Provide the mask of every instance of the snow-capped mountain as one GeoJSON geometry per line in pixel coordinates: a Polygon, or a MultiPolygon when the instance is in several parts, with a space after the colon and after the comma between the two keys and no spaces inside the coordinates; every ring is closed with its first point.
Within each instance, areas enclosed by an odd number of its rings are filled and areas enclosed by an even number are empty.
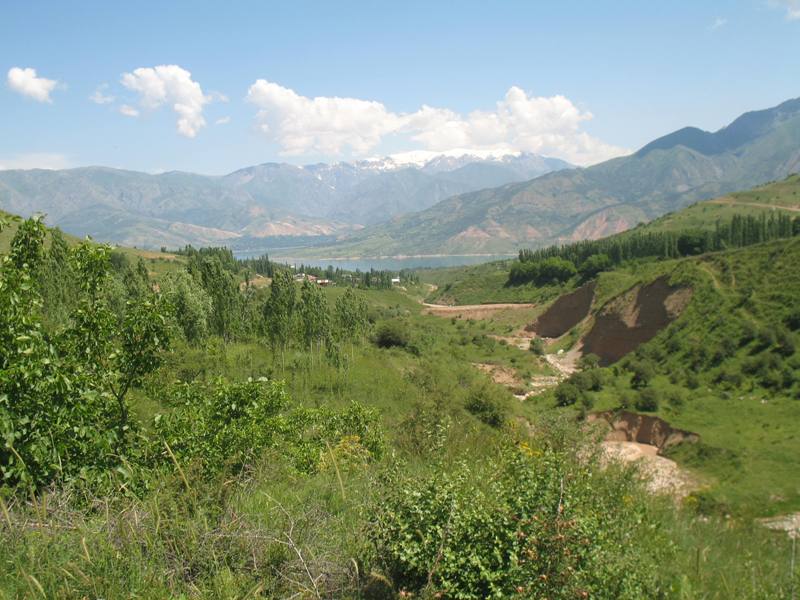
{"type": "Polygon", "coordinates": [[[151,174],[96,167],[65,170],[0,171],[0,208],[21,214],[47,213],[49,222],[77,235],[91,235],[97,239],[147,247],[174,246],[183,244],[234,243],[239,238],[285,235],[333,235],[366,225],[388,221],[401,215],[426,209],[449,196],[527,179],[571,166],[560,160],[522,153],[464,151],[441,153],[415,152],[353,162],[323,163],[300,166],[283,163],[270,163],[244,168],[219,178],[180,172],[151,174]]]}

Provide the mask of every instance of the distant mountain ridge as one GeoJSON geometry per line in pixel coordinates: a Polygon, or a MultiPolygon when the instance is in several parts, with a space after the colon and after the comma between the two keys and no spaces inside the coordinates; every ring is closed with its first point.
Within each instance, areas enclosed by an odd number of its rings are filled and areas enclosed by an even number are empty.
{"type": "Polygon", "coordinates": [[[793,99],[771,109],[746,113],[721,130],[711,133],[695,128],[685,128],[653,141],[634,154],[582,169],[561,170],[532,180],[458,195],[447,199],[425,210],[353,233],[336,244],[307,250],[308,255],[331,258],[437,254],[512,253],[521,248],[605,236],[622,231],[697,201],[748,188],[800,171],[800,99],[793,99]]]}
{"type": "Polygon", "coordinates": [[[46,212],[49,225],[57,225],[76,235],[90,235],[99,240],[146,247],[216,244],[236,245],[241,240],[278,236],[325,236],[340,234],[427,208],[451,195],[527,179],[571,165],[560,160],[522,153],[520,154],[433,156],[415,162],[391,157],[363,161],[297,166],[284,163],[268,163],[244,168],[224,176],[207,176],[183,172],[152,174],[101,167],[88,167],[64,170],[0,170],[0,208],[23,215],[46,212]]]}

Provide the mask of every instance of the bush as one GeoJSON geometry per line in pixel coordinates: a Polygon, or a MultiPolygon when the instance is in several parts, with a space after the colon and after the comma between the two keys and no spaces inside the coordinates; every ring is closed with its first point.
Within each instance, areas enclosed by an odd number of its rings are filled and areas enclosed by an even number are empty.
{"type": "Polygon", "coordinates": [[[531,352],[538,356],[544,356],[546,351],[545,344],[541,338],[537,337],[532,339],[529,349],[531,352]]]}
{"type": "Polygon", "coordinates": [[[507,407],[497,391],[485,385],[472,390],[469,394],[466,401],[465,406],[468,411],[481,421],[490,426],[495,427],[499,427],[504,423],[507,410],[507,407]]]}
{"type": "Polygon", "coordinates": [[[655,366],[650,360],[641,360],[643,361],[633,362],[628,367],[633,374],[631,381],[632,388],[640,389],[648,385],[656,374],[655,366]]]}
{"type": "Polygon", "coordinates": [[[235,384],[220,384],[210,387],[184,383],[173,390],[170,403],[176,407],[169,413],[155,416],[152,455],[167,460],[165,453],[167,445],[180,464],[200,463],[203,472],[210,476],[224,469],[236,472],[264,450],[273,447],[290,460],[292,465],[301,472],[315,472],[331,450],[345,446],[351,450],[357,447],[365,458],[377,458],[382,454],[383,440],[375,412],[356,403],[343,410],[311,409],[295,407],[286,393],[283,382],[261,380],[235,384]]]}
{"type": "Polygon", "coordinates": [[[567,281],[577,274],[577,269],[571,261],[556,256],[538,261],[515,262],[510,269],[508,282],[512,285],[517,285],[531,282],[537,285],[559,284],[567,281]]]}
{"type": "Polygon", "coordinates": [[[383,348],[399,347],[404,348],[408,346],[410,342],[410,336],[405,324],[396,320],[383,322],[378,328],[375,335],[375,343],[378,347],[383,348]]]}
{"type": "Polygon", "coordinates": [[[555,397],[557,406],[563,407],[573,405],[578,401],[582,394],[580,389],[575,384],[568,381],[564,381],[558,385],[555,390],[555,397]]]}
{"type": "Polygon", "coordinates": [[[578,363],[579,367],[583,370],[589,370],[598,368],[600,364],[600,357],[593,353],[589,353],[588,355],[582,356],[578,363]]]}
{"type": "Polygon", "coordinates": [[[589,279],[595,276],[600,272],[608,270],[613,266],[608,254],[600,254],[595,254],[587,258],[581,265],[579,271],[582,277],[589,279]]]}
{"type": "Polygon", "coordinates": [[[501,457],[477,464],[465,462],[452,471],[440,466],[424,477],[395,475],[387,480],[379,496],[376,524],[370,531],[377,559],[396,588],[413,597],[477,599],[489,598],[622,599],[658,597],[657,583],[658,561],[671,545],[662,543],[663,530],[652,526],[646,515],[646,497],[636,479],[618,471],[611,473],[587,464],[588,451],[580,459],[582,445],[576,440],[563,441],[566,450],[558,451],[546,445],[531,449],[526,442],[504,448],[501,457]]]}
{"type": "Polygon", "coordinates": [[[635,408],[640,411],[647,412],[656,412],[659,408],[662,395],[660,391],[654,388],[647,388],[640,391],[635,402],[635,408]]]}

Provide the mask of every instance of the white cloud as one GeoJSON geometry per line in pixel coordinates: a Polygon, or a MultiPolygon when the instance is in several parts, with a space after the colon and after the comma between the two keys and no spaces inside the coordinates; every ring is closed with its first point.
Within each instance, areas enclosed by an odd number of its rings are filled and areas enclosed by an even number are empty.
{"type": "Polygon", "coordinates": [[[284,155],[316,154],[331,155],[351,154],[362,157],[375,148],[387,136],[399,136],[423,149],[443,152],[458,148],[504,152],[525,151],[560,157],[578,164],[589,164],[623,154],[628,150],[606,144],[581,130],[582,123],[591,119],[593,114],[578,109],[569,99],[562,96],[540,97],[529,95],[519,87],[512,87],[493,109],[488,111],[476,110],[465,116],[445,108],[436,108],[425,105],[413,113],[394,113],[380,102],[351,98],[327,97],[308,98],[278,84],[259,79],[250,87],[246,99],[259,108],[256,118],[256,126],[265,136],[281,145],[284,155]]]}
{"type": "Polygon", "coordinates": [[[294,155],[306,154],[313,151],[328,155],[338,155],[343,153],[348,146],[355,155],[363,155],[379,143],[382,137],[401,128],[403,124],[403,118],[388,111],[384,105],[378,102],[350,98],[324,97],[308,98],[278,84],[259,79],[248,90],[247,101],[258,106],[257,127],[263,133],[279,142],[285,154],[294,155]]]}
{"type": "Polygon", "coordinates": [[[89,100],[97,104],[101,105],[113,103],[115,99],[115,97],[106,93],[108,89],[109,85],[105,83],[98,86],[91,96],[89,96],[89,100]]]}
{"type": "Polygon", "coordinates": [[[207,124],[203,116],[203,109],[206,104],[212,101],[212,97],[204,94],[199,84],[191,78],[191,73],[177,65],[162,65],[151,68],[147,67],[136,68],[132,73],[123,74],[121,82],[125,87],[139,94],[140,105],[145,109],[154,110],[168,103],[178,116],[177,129],[181,135],[192,138],[207,124]]]}
{"type": "Polygon", "coordinates": [[[135,108],[126,104],[124,104],[119,107],[119,113],[125,116],[134,118],[139,116],[139,111],[135,108]]]}
{"type": "Polygon", "coordinates": [[[227,124],[231,122],[231,118],[230,116],[226,116],[220,118],[215,121],[215,125],[223,125],[227,124]]]}
{"type": "Polygon", "coordinates": [[[800,20],[800,0],[770,0],[770,5],[774,7],[786,9],[786,18],[789,20],[800,20]]]}
{"type": "Polygon", "coordinates": [[[25,68],[13,67],[8,71],[7,80],[9,87],[13,90],[21,94],[32,98],[37,101],[51,103],[50,93],[59,85],[57,81],[37,76],[36,70],[32,68],[25,68]]]}
{"type": "Polygon", "coordinates": [[[721,17],[717,17],[712,23],[709,28],[713,31],[721,28],[725,26],[728,22],[727,18],[721,17]]]}
{"type": "Polygon", "coordinates": [[[69,168],[71,165],[67,157],[61,154],[53,153],[30,153],[26,154],[22,154],[7,158],[0,158],[0,170],[17,169],[60,169],[69,168]]]}

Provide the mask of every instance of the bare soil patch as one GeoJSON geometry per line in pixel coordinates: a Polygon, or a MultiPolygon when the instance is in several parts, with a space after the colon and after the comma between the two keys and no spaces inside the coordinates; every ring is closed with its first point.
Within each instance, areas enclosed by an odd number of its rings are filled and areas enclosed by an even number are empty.
{"type": "Polygon", "coordinates": [[[473,363],[475,367],[476,367],[483,372],[488,374],[495,383],[509,387],[514,387],[518,388],[523,386],[523,382],[518,377],[514,369],[497,365],[482,363],[473,363]]]}
{"type": "Polygon", "coordinates": [[[684,497],[698,487],[694,478],[684,471],[672,460],[658,454],[658,449],[650,445],[636,442],[620,441],[607,441],[602,444],[608,460],[614,460],[626,463],[635,463],[639,465],[646,482],[647,488],[653,493],[665,493],[680,498],[684,497]]]}
{"type": "Polygon", "coordinates": [[[446,305],[423,303],[423,314],[427,314],[442,317],[451,318],[480,320],[492,318],[502,311],[527,310],[534,308],[535,304],[509,303],[466,305],[446,305]]]}
{"type": "Polygon", "coordinates": [[[605,366],[611,364],[651,339],[678,317],[688,304],[691,298],[692,292],[690,288],[669,285],[667,277],[660,277],[648,285],[636,287],[608,303],[596,316],[594,326],[584,338],[583,348],[584,354],[593,353],[600,357],[600,365],[605,366]]]}
{"type": "Polygon", "coordinates": [[[609,429],[603,445],[607,459],[639,464],[647,481],[647,486],[650,491],[669,494],[679,498],[683,497],[699,486],[697,480],[678,466],[676,462],[662,455],[663,450],[680,443],[692,443],[699,440],[699,434],[672,427],[668,422],[658,417],[643,415],[626,411],[608,411],[589,415],[589,422],[607,422],[609,429]]]}
{"type": "Polygon", "coordinates": [[[595,281],[591,281],[572,292],[561,296],[532,324],[525,329],[534,332],[538,335],[544,337],[556,338],[566,333],[588,316],[594,296],[595,281]]]}
{"type": "Polygon", "coordinates": [[[796,538],[800,538],[800,512],[797,512],[770,518],[759,519],[758,522],[769,529],[787,532],[790,537],[796,538]]]}

